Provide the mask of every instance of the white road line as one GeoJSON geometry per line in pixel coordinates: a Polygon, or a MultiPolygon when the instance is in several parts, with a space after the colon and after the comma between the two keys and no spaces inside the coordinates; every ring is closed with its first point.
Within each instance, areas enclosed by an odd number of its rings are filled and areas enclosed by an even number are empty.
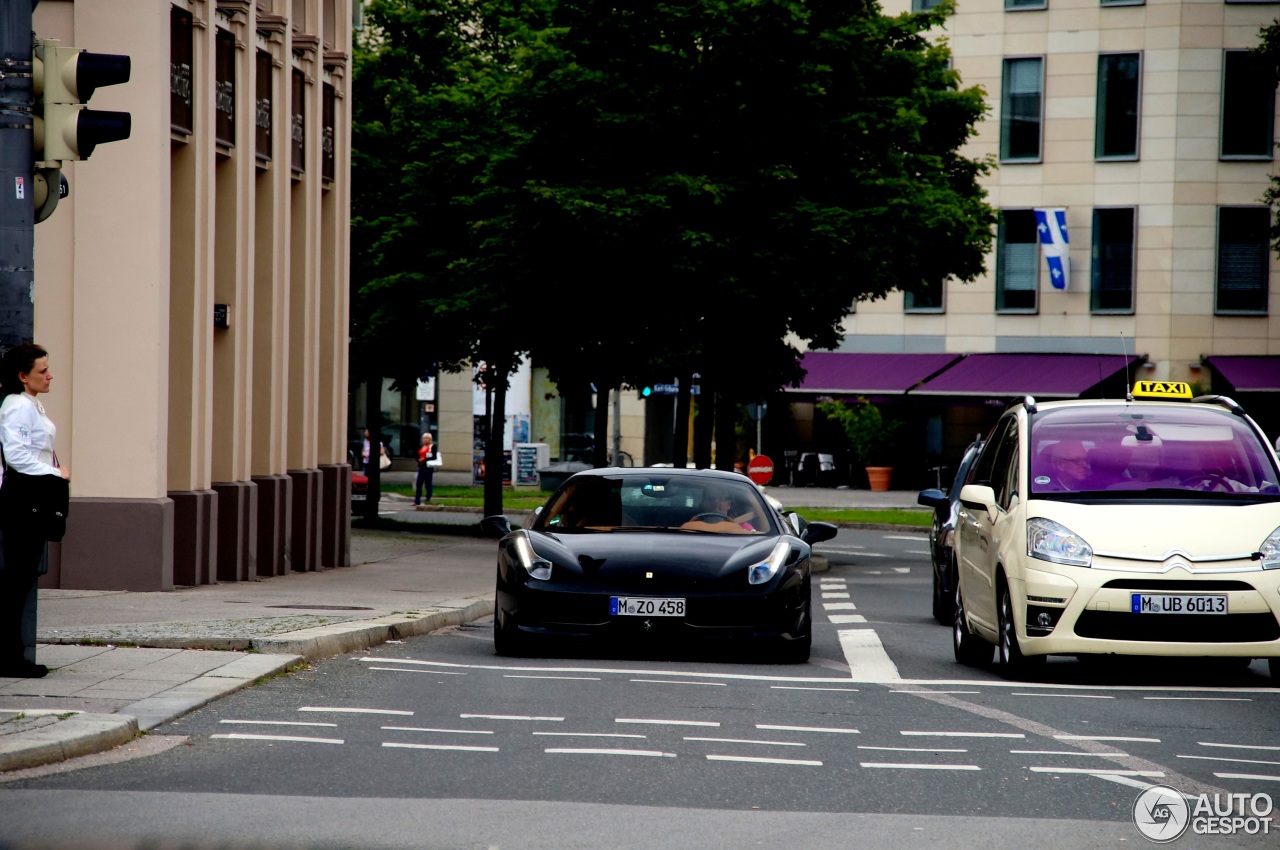
{"type": "Polygon", "coordinates": [[[568,680],[600,681],[600,677],[578,676],[533,675],[518,674],[504,674],[504,678],[531,679],[568,680]]]}
{"type": "MultiPolygon", "coordinates": [[[[1146,782],[1131,777],[1115,775],[1101,774],[1093,774],[1098,778],[1110,781],[1127,786],[1144,790],[1149,788],[1154,787],[1154,783],[1146,782]]],[[[1191,795],[1183,794],[1183,797],[1189,799],[1197,799],[1191,795]]]]}
{"type": "Polygon", "coordinates": [[[865,682],[882,682],[901,681],[901,676],[885,650],[874,629],[837,630],[838,639],[851,673],[851,677],[854,681],[865,682]]]}
{"type": "Polygon", "coordinates": [[[1013,696],[1036,697],[1080,698],[1095,699],[1114,699],[1114,696],[1106,695],[1073,694],[1057,692],[1051,693],[1029,692],[1010,692],[1013,696]]]}
{"type": "Polygon", "coordinates": [[[383,726],[380,729],[388,731],[398,731],[453,734],[467,734],[490,735],[495,733],[491,730],[474,730],[419,727],[383,726]]]}
{"type": "Polygon", "coordinates": [[[463,713],[458,716],[463,719],[481,719],[500,720],[523,721],[556,722],[562,722],[565,718],[550,716],[531,716],[509,715],[479,714],[463,713]]]}
{"type": "Polygon", "coordinates": [[[1118,752],[1105,752],[1065,751],[1039,750],[1028,750],[1012,749],[1008,752],[1012,754],[1021,754],[1044,755],[1067,756],[1112,757],[1130,757],[1128,753],[1118,752]]]}
{"type": "Polygon", "coordinates": [[[406,673],[412,673],[438,675],[455,675],[464,676],[468,674],[463,672],[459,672],[439,670],[425,670],[409,669],[397,667],[389,667],[371,666],[366,669],[378,671],[388,671],[406,673]]]}
{"type": "Polygon", "coordinates": [[[1059,734],[1054,734],[1054,738],[1060,740],[1092,741],[1130,742],[1153,743],[1161,743],[1161,739],[1155,738],[1116,736],[1094,736],[1059,734]]]}
{"type": "Polygon", "coordinates": [[[942,748],[924,748],[902,747],[874,746],[869,746],[859,745],[856,749],[865,750],[907,752],[942,753],[967,753],[968,749],[942,748]]]}
{"type": "Polygon", "coordinates": [[[891,689],[889,693],[912,694],[977,694],[981,693],[980,691],[964,690],[936,690],[932,689],[926,690],[911,690],[891,689]]]}
{"type": "Polygon", "coordinates": [[[851,595],[847,592],[822,592],[822,599],[849,599],[851,595]]]}
{"type": "Polygon", "coordinates": [[[538,736],[584,737],[615,738],[642,739],[646,739],[647,735],[630,733],[602,733],[568,732],[535,731],[531,734],[538,736]]]}
{"type": "Polygon", "coordinates": [[[630,679],[631,682],[640,683],[652,683],[682,685],[691,685],[714,686],[727,687],[727,683],[721,682],[708,682],[646,679],[630,679]]]}
{"type": "Polygon", "coordinates": [[[659,751],[647,750],[613,749],[565,748],[545,748],[544,753],[551,754],[592,755],[627,756],[639,756],[676,758],[676,754],[659,751]]]}
{"type": "Polygon", "coordinates": [[[782,746],[805,747],[808,745],[801,742],[793,742],[724,738],[702,737],[685,736],[683,739],[687,741],[724,743],[734,743],[773,746],[782,746]]]}
{"type": "Polygon", "coordinates": [[[850,728],[820,727],[793,726],[785,725],[761,724],[755,724],[755,728],[762,730],[807,732],[828,733],[860,734],[859,730],[850,728]]]}
{"type": "Polygon", "coordinates": [[[1002,738],[1025,739],[1025,733],[972,732],[950,731],[928,731],[900,730],[900,734],[904,736],[935,737],[960,737],[983,738],[1002,738]]]}
{"type": "Polygon", "coordinates": [[[919,542],[921,540],[921,536],[917,535],[884,535],[879,539],[886,540],[895,540],[919,542]]]}
{"type": "Polygon", "coordinates": [[[823,762],[815,760],[800,760],[737,756],[708,754],[705,759],[713,761],[743,762],[750,763],[801,766],[814,766],[819,767],[823,766],[823,762]]]}
{"type": "Polygon", "coordinates": [[[922,555],[929,555],[932,553],[928,550],[923,550],[907,549],[905,554],[922,555]]]}
{"type": "Polygon", "coordinates": [[[1215,777],[1231,779],[1238,779],[1262,781],[1275,781],[1280,782],[1280,776],[1263,775],[1228,773],[1214,773],[1215,777]]]}
{"type": "Polygon", "coordinates": [[[855,693],[860,691],[856,688],[813,687],[811,686],[791,686],[773,685],[771,689],[795,690],[814,691],[826,691],[855,693]]]}
{"type": "Polygon", "coordinates": [[[1244,701],[1249,702],[1253,700],[1247,698],[1211,697],[1175,697],[1145,696],[1143,700],[1192,701],[1244,701]]]}
{"type": "Polygon", "coordinates": [[[490,747],[447,745],[424,744],[391,742],[383,742],[381,747],[447,751],[484,752],[499,752],[499,747],[490,747]]]}
{"type": "Polygon", "coordinates": [[[338,723],[326,722],[280,721],[252,720],[222,719],[219,722],[223,724],[240,724],[263,725],[293,726],[304,727],[336,727],[338,723]]]}
{"type": "Polygon", "coordinates": [[[828,616],[831,623],[839,625],[850,624],[866,623],[867,621],[863,615],[855,614],[830,614],[828,616]]]}
{"type": "Polygon", "coordinates": [[[415,712],[404,710],[398,710],[363,708],[331,707],[319,707],[305,706],[296,709],[301,712],[325,712],[405,716],[412,716],[415,712]]]}
{"type": "Polygon", "coordinates": [[[1112,775],[1117,776],[1143,776],[1155,778],[1162,778],[1165,774],[1159,771],[1146,771],[1115,769],[1077,768],[1049,767],[1041,766],[1029,766],[1028,770],[1032,772],[1043,773],[1068,774],[1080,774],[1102,776],[1112,775]]]}
{"type": "Polygon", "coordinates": [[[908,574],[912,571],[910,567],[897,567],[893,568],[894,573],[903,574],[908,574]]]}
{"type": "Polygon", "coordinates": [[[628,718],[616,718],[614,723],[685,726],[712,727],[720,727],[720,722],[708,721],[699,721],[660,719],[628,718]]]}
{"type": "Polygon", "coordinates": [[[1237,744],[1206,742],[1197,742],[1199,746],[1214,747],[1261,750],[1272,751],[1280,751],[1280,746],[1237,744]]]}
{"type": "MultiPolygon", "coordinates": [[[[869,552],[865,551],[857,553],[859,557],[870,558],[886,558],[891,556],[887,553],[869,552]]],[[[873,574],[879,574],[878,572],[873,574]]]]}
{"type": "Polygon", "coordinates": [[[956,770],[981,771],[980,767],[976,765],[962,764],[938,764],[916,763],[885,763],[863,762],[859,764],[865,768],[902,769],[925,770],[956,770]]]}
{"type": "Polygon", "coordinates": [[[1184,755],[1177,755],[1176,758],[1186,759],[1207,760],[1236,763],[1242,763],[1275,766],[1280,766],[1280,762],[1275,761],[1257,760],[1237,758],[1206,756],[1184,755]]]}
{"type": "Polygon", "coordinates": [[[856,605],[851,602],[825,602],[822,603],[824,610],[828,611],[839,610],[856,610],[856,605]]]}
{"type": "Polygon", "coordinates": [[[322,738],[295,736],[285,736],[239,733],[220,733],[209,736],[215,739],[224,739],[270,741],[334,744],[340,745],[344,743],[343,739],[322,738]]]}

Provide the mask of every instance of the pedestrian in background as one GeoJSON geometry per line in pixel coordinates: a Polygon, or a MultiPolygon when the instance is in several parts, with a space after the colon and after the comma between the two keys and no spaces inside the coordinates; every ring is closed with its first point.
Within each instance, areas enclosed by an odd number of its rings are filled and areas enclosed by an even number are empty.
{"type": "Polygon", "coordinates": [[[425,501],[430,502],[433,492],[433,482],[434,470],[442,464],[442,459],[433,444],[433,436],[429,433],[424,433],[421,439],[421,444],[418,451],[418,471],[415,483],[415,492],[414,503],[416,507],[422,508],[422,495],[425,488],[425,501]]]}
{"type": "Polygon", "coordinates": [[[56,429],[37,396],[49,392],[52,379],[47,352],[37,344],[21,344],[8,350],[0,360],[0,390],[5,395],[0,407],[0,441],[5,469],[4,483],[0,485],[0,529],[3,564],[0,568],[0,677],[40,678],[47,674],[47,667],[26,659],[22,630],[22,620],[25,604],[40,575],[47,571],[47,540],[32,527],[30,506],[21,504],[21,497],[15,495],[20,476],[13,473],[29,476],[55,475],[69,481],[70,470],[58,464],[54,450],[56,429]]]}

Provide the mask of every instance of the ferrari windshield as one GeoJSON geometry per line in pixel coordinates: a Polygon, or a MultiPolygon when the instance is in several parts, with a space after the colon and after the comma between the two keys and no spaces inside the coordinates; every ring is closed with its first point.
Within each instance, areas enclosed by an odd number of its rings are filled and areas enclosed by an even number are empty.
{"type": "Polygon", "coordinates": [[[1139,497],[1143,492],[1177,496],[1181,492],[1194,493],[1279,494],[1277,471],[1266,446],[1246,420],[1216,407],[1189,404],[1179,405],[1078,406],[1043,411],[1034,418],[1030,434],[1030,483],[1032,495],[1068,492],[1128,491],[1139,497]]]}
{"type": "Polygon", "coordinates": [[[718,476],[668,475],[653,471],[633,473],[574,476],[553,498],[535,522],[534,527],[543,531],[561,532],[654,529],[736,534],[773,534],[771,514],[756,487],[746,479],[718,476]]]}

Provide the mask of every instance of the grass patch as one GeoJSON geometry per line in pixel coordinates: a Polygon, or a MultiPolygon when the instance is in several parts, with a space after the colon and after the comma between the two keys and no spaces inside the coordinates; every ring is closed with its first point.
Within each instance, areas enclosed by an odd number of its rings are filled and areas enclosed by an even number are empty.
{"type": "MultiPolygon", "coordinates": [[[[462,485],[440,485],[433,488],[431,503],[446,506],[482,508],[484,504],[483,487],[462,485]]],[[[550,493],[524,488],[503,487],[503,509],[516,510],[531,510],[544,504],[550,493]]],[[[382,486],[382,493],[392,493],[411,498],[415,495],[413,485],[393,484],[382,486]]]]}
{"type": "Polygon", "coordinates": [[[837,523],[867,523],[897,525],[909,527],[930,528],[932,524],[932,512],[927,510],[879,509],[842,509],[798,507],[794,509],[808,521],[819,521],[837,523]]]}

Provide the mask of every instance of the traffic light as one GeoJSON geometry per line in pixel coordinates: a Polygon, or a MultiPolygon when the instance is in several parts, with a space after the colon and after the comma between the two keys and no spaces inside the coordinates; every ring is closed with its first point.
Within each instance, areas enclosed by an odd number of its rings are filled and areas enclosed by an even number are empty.
{"type": "Polygon", "coordinates": [[[650,385],[646,385],[638,388],[638,395],[639,399],[646,399],[652,395],[653,391],[653,387],[650,385]]]}
{"type": "Polygon", "coordinates": [[[130,77],[130,56],[94,53],[73,47],[63,47],[56,39],[36,39],[33,67],[35,106],[34,138],[35,160],[51,168],[62,161],[88,159],[98,144],[129,138],[132,118],[129,113],[88,109],[85,105],[99,87],[126,83],[130,77]]]}

